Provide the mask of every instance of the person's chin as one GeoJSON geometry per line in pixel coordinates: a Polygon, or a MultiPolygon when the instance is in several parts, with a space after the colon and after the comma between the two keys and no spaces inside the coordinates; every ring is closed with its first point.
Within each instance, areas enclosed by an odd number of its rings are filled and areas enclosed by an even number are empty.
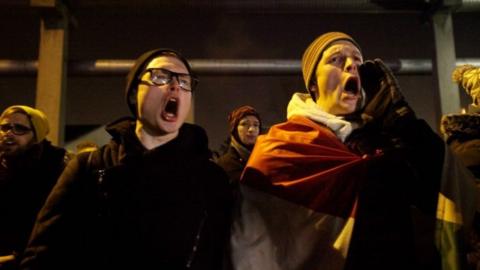
{"type": "Polygon", "coordinates": [[[180,128],[182,124],[181,122],[177,120],[175,121],[166,121],[162,119],[158,122],[158,126],[164,133],[168,134],[177,132],[180,128]]]}
{"type": "Polygon", "coordinates": [[[349,114],[354,112],[357,106],[355,105],[358,103],[351,101],[347,101],[349,102],[344,102],[341,107],[342,113],[343,114],[349,114]]]}

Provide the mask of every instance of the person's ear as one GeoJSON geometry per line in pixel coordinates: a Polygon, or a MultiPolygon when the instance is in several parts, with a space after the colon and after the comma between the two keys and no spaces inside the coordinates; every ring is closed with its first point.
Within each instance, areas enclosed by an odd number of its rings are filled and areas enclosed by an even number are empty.
{"type": "Polygon", "coordinates": [[[313,100],[316,101],[318,97],[318,88],[316,84],[312,83],[310,87],[309,92],[313,100]]]}

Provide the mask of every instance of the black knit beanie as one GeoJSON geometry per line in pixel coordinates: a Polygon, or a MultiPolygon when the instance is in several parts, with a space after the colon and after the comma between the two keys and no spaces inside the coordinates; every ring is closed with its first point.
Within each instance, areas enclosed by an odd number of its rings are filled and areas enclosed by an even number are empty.
{"type": "Polygon", "coordinates": [[[146,67],[153,59],[163,55],[168,55],[173,56],[179,59],[185,65],[187,69],[189,74],[193,75],[192,72],[191,67],[186,58],[178,52],[174,50],[166,48],[161,48],[146,52],[139,57],[132,68],[129,72],[127,76],[127,81],[125,93],[127,104],[131,112],[136,119],[137,115],[137,93],[140,74],[144,71],[146,67]]]}

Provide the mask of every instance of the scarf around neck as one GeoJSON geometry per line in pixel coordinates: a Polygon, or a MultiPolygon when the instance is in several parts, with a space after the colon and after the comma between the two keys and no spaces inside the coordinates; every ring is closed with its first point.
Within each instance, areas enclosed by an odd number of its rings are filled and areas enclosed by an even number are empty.
{"type": "Polygon", "coordinates": [[[352,132],[353,128],[351,123],[343,119],[343,117],[333,115],[323,111],[317,105],[310,96],[309,94],[305,93],[300,93],[296,92],[298,93],[294,93],[288,105],[287,110],[287,119],[289,119],[295,115],[302,116],[308,118],[313,121],[320,123],[331,129],[342,142],[344,142],[346,137],[352,132]]]}
{"type": "Polygon", "coordinates": [[[236,140],[234,136],[231,136],[231,147],[232,147],[237,151],[240,156],[245,162],[249,159],[251,153],[252,152],[236,140]]]}

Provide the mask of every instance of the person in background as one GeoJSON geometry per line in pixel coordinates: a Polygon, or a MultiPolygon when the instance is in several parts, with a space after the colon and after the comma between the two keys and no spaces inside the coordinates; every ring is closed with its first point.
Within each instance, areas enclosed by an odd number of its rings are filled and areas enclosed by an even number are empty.
{"type": "Polygon", "coordinates": [[[235,109],[229,114],[228,119],[230,130],[230,143],[226,152],[226,153],[219,157],[217,161],[217,164],[224,169],[229,176],[231,184],[237,186],[242,172],[247,162],[257,138],[261,130],[261,121],[260,116],[254,108],[250,106],[242,106],[235,109]]]}
{"type": "MultiPolygon", "coordinates": [[[[451,114],[444,115],[441,120],[441,132],[448,145],[475,177],[477,186],[479,185],[480,177],[480,68],[470,65],[463,65],[456,68],[452,74],[452,79],[472,98],[472,103],[468,105],[467,111],[463,113],[451,114]]],[[[469,265],[471,269],[480,269],[480,216],[475,215],[474,230],[471,234],[469,239],[470,249],[467,256],[469,265]]]]}
{"type": "Polygon", "coordinates": [[[298,269],[458,269],[464,261],[462,250],[463,233],[471,224],[475,210],[476,191],[470,174],[445,149],[443,141],[425,122],[417,117],[406,101],[393,74],[380,59],[364,61],[360,46],[351,36],[340,32],[329,32],[318,37],[305,50],[302,60],[302,72],[307,93],[295,93],[287,106],[287,122],[272,126],[267,134],[259,136],[240,181],[241,203],[234,219],[231,238],[232,264],[236,270],[273,269],[277,270],[298,269]]]}
{"type": "Polygon", "coordinates": [[[458,83],[461,88],[463,88],[472,99],[472,103],[468,105],[467,113],[444,115],[441,120],[441,131],[447,143],[453,151],[473,173],[477,179],[480,179],[480,68],[470,65],[464,65],[456,68],[452,74],[452,78],[454,82],[458,83]]]}
{"type": "Polygon", "coordinates": [[[123,118],[107,125],[107,131],[112,137],[111,142],[92,152],[81,153],[69,165],[61,176],[38,216],[31,238],[21,265],[22,269],[195,269],[213,270],[221,269],[230,228],[231,194],[227,176],[220,167],[211,161],[206,132],[197,125],[185,123],[197,81],[186,58],[176,51],[169,49],[157,49],[141,54],[128,74],[125,94],[128,107],[135,118],[123,118]]]}
{"type": "Polygon", "coordinates": [[[62,148],[54,146],[45,138],[49,132],[49,123],[44,113],[37,109],[22,105],[17,105],[6,108],[0,116],[0,211],[1,215],[0,222],[0,269],[17,269],[19,260],[27,243],[37,214],[66,164],[66,151],[62,148]]]}

